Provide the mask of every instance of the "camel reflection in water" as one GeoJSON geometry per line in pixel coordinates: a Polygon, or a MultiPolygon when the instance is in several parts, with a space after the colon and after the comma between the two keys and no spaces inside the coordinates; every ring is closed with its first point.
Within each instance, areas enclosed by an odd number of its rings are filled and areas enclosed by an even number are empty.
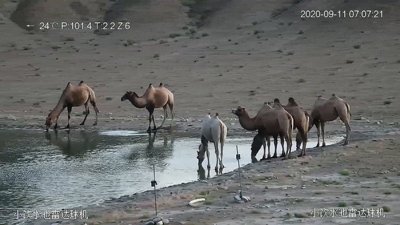
{"type": "MultiPolygon", "coordinates": [[[[206,175],[206,171],[202,165],[203,164],[198,164],[198,171],[197,169],[198,180],[205,180],[210,178],[210,168],[207,168],[207,177],[206,175]]],[[[222,174],[222,171],[221,172],[222,174]]]]}
{"type": "Polygon", "coordinates": [[[57,146],[61,150],[64,155],[69,156],[82,157],[86,152],[96,150],[100,141],[97,135],[88,132],[83,130],[79,131],[79,133],[72,135],[70,130],[66,130],[60,131],[55,130],[55,132],[46,132],[45,137],[51,145],[57,146]]]}
{"type": "MultiPolygon", "coordinates": [[[[148,166],[152,168],[153,164],[158,168],[165,169],[167,166],[166,160],[173,156],[174,144],[175,138],[172,133],[161,133],[157,132],[155,133],[149,133],[147,137],[147,141],[146,145],[142,147],[134,146],[130,155],[128,159],[136,161],[141,159],[145,159],[148,166]],[[158,137],[162,138],[162,144],[158,143],[157,138],[158,137]]],[[[142,139],[138,141],[142,144],[146,140],[142,139]]]]}
{"type": "MultiPolygon", "coordinates": [[[[83,157],[87,154],[97,151],[102,151],[119,146],[128,146],[130,153],[124,158],[129,160],[135,168],[140,161],[145,163],[150,170],[155,165],[157,169],[162,171],[168,167],[168,160],[173,157],[175,137],[173,133],[169,132],[158,132],[142,136],[132,136],[128,137],[118,136],[108,136],[100,135],[96,132],[91,132],[82,130],[78,131],[60,130],[53,132],[46,132],[45,135],[46,140],[53,146],[56,146],[66,157],[83,157]]],[[[196,173],[199,180],[204,180],[210,178],[210,168],[205,169],[202,165],[198,165],[196,173]]],[[[189,149],[186,151],[197,151],[194,149],[189,149]]],[[[193,164],[197,161],[194,157],[193,159],[193,164]]]]}

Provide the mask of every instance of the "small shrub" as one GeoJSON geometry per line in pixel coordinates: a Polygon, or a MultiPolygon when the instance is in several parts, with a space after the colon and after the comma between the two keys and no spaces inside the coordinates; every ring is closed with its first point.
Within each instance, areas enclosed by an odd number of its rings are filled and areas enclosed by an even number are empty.
{"type": "Polygon", "coordinates": [[[349,176],[350,174],[351,173],[347,170],[345,169],[339,172],[339,174],[343,176],[349,176]]]}
{"type": "Polygon", "coordinates": [[[301,78],[297,80],[297,83],[305,83],[307,81],[305,79],[301,78]]]}
{"type": "Polygon", "coordinates": [[[382,103],[385,105],[390,105],[392,102],[393,101],[387,100],[382,103]]]}
{"type": "Polygon", "coordinates": [[[181,34],[177,33],[173,33],[169,34],[170,39],[171,38],[175,38],[181,36],[181,34]]]}

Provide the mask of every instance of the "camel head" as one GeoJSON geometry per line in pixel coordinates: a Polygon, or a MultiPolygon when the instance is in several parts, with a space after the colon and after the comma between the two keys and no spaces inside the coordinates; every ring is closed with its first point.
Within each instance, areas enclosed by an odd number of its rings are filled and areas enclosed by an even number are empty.
{"type": "Polygon", "coordinates": [[[46,128],[46,131],[48,131],[48,130],[51,126],[52,124],[56,122],[57,117],[53,115],[53,112],[50,112],[47,117],[46,120],[45,124],[46,128]]]}
{"type": "Polygon", "coordinates": [[[121,98],[121,101],[124,101],[128,99],[133,95],[133,96],[137,96],[137,94],[136,93],[131,91],[127,91],[121,98]]]}
{"type": "Polygon", "coordinates": [[[238,106],[236,110],[232,110],[232,113],[238,116],[239,117],[240,117],[246,114],[247,113],[244,107],[238,106]]]}
{"type": "Polygon", "coordinates": [[[199,147],[199,151],[198,149],[197,154],[198,164],[201,165],[205,158],[205,153],[207,150],[208,146],[206,145],[200,144],[199,147]]]}
{"type": "Polygon", "coordinates": [[[257,162],[256,156],[258,152],[261,148],[262,145],[265,137],[263,135],[259,134],[257,134],[254,138],[252,143],[251,146],[251,154],[252,162],[257,162]]]}

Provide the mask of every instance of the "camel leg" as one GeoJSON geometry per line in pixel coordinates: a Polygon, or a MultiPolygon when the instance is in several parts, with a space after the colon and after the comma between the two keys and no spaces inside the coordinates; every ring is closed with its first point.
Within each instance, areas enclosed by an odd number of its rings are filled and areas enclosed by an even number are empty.
{"type": "MultiPolygon", "coordinates": [[[[298,145],[298,141],[302,142],[303,144],[301,151],[301,152],[298,156],[300,157],[306,155],[306,150],[307,138],[307,134],[305,130],[303,129],[298,129],[298,134],[297,132],[296,141],[298,145]]],[[[300,150],[300,145],[296,146],[297,148],[297,150],[300,150]]]]}
{"type": "Polygon", "coordinates": [[[319,147],[320,145],[320,137],[321,131],[320,126],[320,122],[319,121],[315,123],[317,130],[317,143],[316,147],[319,147]]]}
{"type": "Polygon", "coordinates": [[[211,167],[210,166],[210,154],[207,146],[206,151],[206,153],[208,162],[207,167],[209,171],[211,167]]]}
{"type": "Polygon", "coordinates": [[[171,115],[171,122],[170,126],[172,127],[174,119],[173,104],[170,104],[169,107],[171,115]]]}
{"type": "Polygon", "coordinates": [[[325,147],[326,146],[324,136],[325,138],[325,134],[324,127],[325,123],[323,122],[321,122],[322,137],[322,143],[323,141],[322,146],[323,147],[325,147]]]}
{"type": "Polygon", "coordinates": [[[219,143],[221,144],[221,151],[220,166],[220,173],[222,173],[222,169],[224,168],[223,161],[223,152],[224,142],[219,143]]]}
{"type": "Polygon", "coordinates": [[[290,155],[291,151],[292,140],[288,137],[290,136],[285,135],[284,139],[286,140],[287,144],[286,155],[286,159],[288,159],[290,155]]]}
{"type": "Polygon", "coordinates": [[[350,133],[351,129],[349,124],[350,118],[350,114],[349,116],[348,112],[341,112],[343,113],[339,113],[340,120],[345,124],[346,128],[346,137],[344,143],[344,145],[347,145],[349,142],[350,133]]]}
{"type": "Polygon", "coordinates": [[[268,159],[271,158],[270,149],[270,137],[269,136],[267,137],[266,138],[268,150],[268,154],[267,157],[268,159]]]}
{"type": "Polygon", "coordinates": [[[86,102],[84,106],[85,106],[85,114],[86,114],[84,118],[84,119],[80,125],[84,125],[85,121],[86,121],[87,117],[89,114],[90,113],[88,103],[86,102]]]}
{"type": "Polygon", "coordinates": [[[214,143],[216,158],[216,163],[215,170],[218,175],[218,170],[219,156],[218,142],[216,140],[214,143]]]}
{"type": "Polygon", "coordinates": [[[281,157],[286,157],[287,154],[285,153],[284,142],[285,140],[283,135],[280,135],[280,139],[282,151],[281,157]]]}
{"type": "Polygon", "coordinates": [[[70,116],[72,109],[72,107],[70,106],[67,107],[68,115],[68,122],[66,127],[64,128],[69,129],[70,127],[70,117],[72,116],[70,116]]]}
{"type": "Polygon", "coordinates": [[[303,139],[302,137],[303,141],[302,139],[303,143],[303,156],[307,155],[306,154],[307,145],[308,139],[308,134],[306,129],[303,134],[303,139]]]}
{"type": "Polygon", "coordinates": [[[151,133],[151,128],[150,127],[152,119],[152,114],[149,109],[149,120],[148,118],[149,122],[148,129],[147,128],[147,133],[151,133]]]}
{"type": "Polygon", "coordinates": [[[262,144],[264,152],[263,151],[263,156],[261,160],[265,160],[266,158],[266,141],[267,140],[263,139],[263,143],[262,144]]]}
{"type": "Polygon", "coordinates": [[[274,154],[272,158],[277,158],[277,143],[278,145],[277,140],[277,136],[272,137],[274,138],[274,147],[275,149],[274,154]]]}
{"type": "Polygon", "coordinates": [[[163,108],[164,113],[164,117],[162,123],[161,124],[158,128],[164,127],[163,126],[167,116],[167,110],[165,105],[163,108]]]}
{"type": "Polygon", "coordinates": [[[91,105],[93,106],[95,113],[95,121],[93,125],[94,126],[96,126],[98,121],[98,115],[99,111],[96,105],[96,102],[95,101],[91,101],[91,105]]]}
{"type": "Polygon", "coordinates": [[[298,149],[299,151],[301,146],[302,140],[302,136],[299,129],[298,130],[298,131],[296,135],[296,152],[298,149]]]}
{"type": "Polygon", "coordinates": [[[151,119],[152,117],[153,125],[153,131],[156,131],[157,129],[155,122],[154,114],[152,114],[151,119]]]}
{"type": "Polygon", "coordinates": [[[344,145],[347,145],[349,143],[350,133],[351,129],[349,124],[346,120],[345,124],[346,128],[346,136],[345,140],[344,145]]]}

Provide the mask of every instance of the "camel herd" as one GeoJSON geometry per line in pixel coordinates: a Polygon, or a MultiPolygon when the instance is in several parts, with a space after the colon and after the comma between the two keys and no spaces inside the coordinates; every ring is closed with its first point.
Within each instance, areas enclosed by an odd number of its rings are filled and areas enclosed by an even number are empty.
{"type": "MultiPolygon", "coordinates": [[[[317,129],[318,142],[316,147],[320,146],[320,138],[322,129],[322,146],[325,146],[325,123],[339,118],[346,125],[346,136],[344,144],[348,144],[351,129],[349,124],[351,115],[350,110],[350,105],[344,100],[334,94],[328,99],[319,96],[315,102],[310,114],[305,110],[291,97],[286,105],[282,105],[278,99],[274,99],[274,103],[266,102],[254,117],[251,117],[244,107],[239,106],[231,112],[238,117],[240,125],[246,130],[251,131],[258,131],[251,146],[251,156],[253,162],[257,161],[256,156],[262,145],[264,149],[262,160],[277,157],[278,136],[280,138],[282,153],[281,157],[289,158],[291,152],[292,142],[292,134],[293,130],[297,130],[296,139],[296,147],[297,151],[302,146],[299,156],[306,156],[307,134],[314,124],[317,129]],[[273,156],[271,156],[270,149],[270,140],[271,136],[274,140],[275,151],[273,156]],[[286,151],[284,151],[284,144],[286,140],[286,151]],[[266,146],[268,146],[268,155],[266,152],[266,146]]],[[[155,131],[163,126],[165,121],[168,116],[167,108],[169,108],[171,115],[171,127],[174,117],[174,94],[161,83],[157,88],[150,84],[141,97],[136,92],[128,91],[121,97],[121,101],[128,100],[137,108],[146,108],[149,113],[149,124],[147,132],[155,131]],[[163,108],[164,112],[164,117],[161,125],[157,128],[155,122],[153,113],[156,108],[163,108]],[[153,129],[151,129],[151,122],[153,122],[153,129]]],[[[78,85],[74,85],[69,82],[63,91],[61,96],[56,106],[48,115],[45,123],[47,131],[54,122],[54,130],[58,127],[57,121],[60,115],[66,107],[68,111],[68,123],[66,128],[69,128],[69,124],[72,107],[85,105],[85,117],[81,124],[83,126],[89,113],[89,102],[93,107],[96,114],[96,119],[93,125],[97,125],[97,115],[99,111],[96,105],[96,99],[94,91],[86,84],[82,80],[78,85]]],[[[215,169],[217,173],[225,167],[222,162],[223,154],[223,149],[227,134],[227,128],[217,114],[215,116],[207,115],[202,123],[201,132],[201,142],[197,157],[200,164],[203,162],[206,154],[208,161],[208,168],[210,168],[208,142],[214,143],[216,157],[216,164],[215,169]]]]}

